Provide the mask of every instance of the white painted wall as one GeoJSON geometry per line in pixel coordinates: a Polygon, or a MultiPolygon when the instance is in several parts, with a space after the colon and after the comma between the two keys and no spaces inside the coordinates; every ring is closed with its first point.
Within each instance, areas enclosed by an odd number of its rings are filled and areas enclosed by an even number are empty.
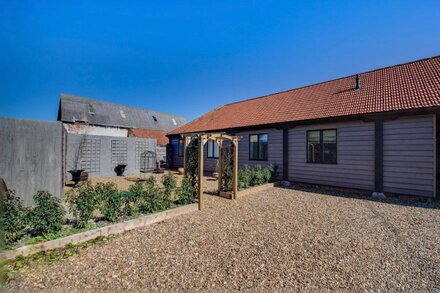
{"type": "Polygon", "coordinates": [[[68,133],[73,134],[83,134],[103,136],[124,137],[128,137],[128,129],[112,127],[107,127],[87,125],[76,125],[72,124],[64,123],[64,127],[68,133]]]}

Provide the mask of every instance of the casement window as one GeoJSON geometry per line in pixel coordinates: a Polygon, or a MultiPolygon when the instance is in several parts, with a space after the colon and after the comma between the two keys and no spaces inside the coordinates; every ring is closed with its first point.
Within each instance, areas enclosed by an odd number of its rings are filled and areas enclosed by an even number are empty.
{"type": "Polygon", "coordinates": [[[249,159],[252,160],[258,160],[267,161],[268,159],[268,134],[253,134],[249,136],[249,159]]]}
{"type": "Polygon", "coordinates": [[[178,142],[178,155],[179,157],[183,157],[184,155],[184,143],[182,139],[181,138],[178,142]]]}
{"type": "Polygon", "coordinates": [[[208,140],[207,145],[207,158],[213,158],[218,159],[219,157],[219,147],[217,143],[216,142],[212,140],[208,140]]]}
{"type": "Polygon", "coordinates": [[[337,163],[337,129],[328,129],[326,130],[313,130],[307,131],[307,162],[310,163],[333,164],[337,163]]]}

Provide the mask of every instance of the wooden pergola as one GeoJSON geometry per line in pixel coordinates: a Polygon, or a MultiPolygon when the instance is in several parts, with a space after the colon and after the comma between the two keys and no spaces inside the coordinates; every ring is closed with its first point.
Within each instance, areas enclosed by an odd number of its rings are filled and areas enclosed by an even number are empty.
{"type": "Polygon", "coordinates": [[[220,193],[222,187],[223,155],[222,151],[223,141],[228,140],[232,143],[234,147],[233,162],[233,198],[235,199],[237,194],[238,188],[238,143],[240,139],[238,136],[234,136],[228,135],[224,133],[195,133],[191,134],[182,134],[184,145],[184,175],[187,171],[187,148],[190,143],[193,139],[198,139],[198,200],[199,210],[202,210],[203,206],[202,198],[203,190],[203,177],[204,169],[203,171],[204,159],[204,146],[209,140],[213,140],[218,144],[219,148],[219,157],[218,159],[219,163],[218,188],[220,193]]]}

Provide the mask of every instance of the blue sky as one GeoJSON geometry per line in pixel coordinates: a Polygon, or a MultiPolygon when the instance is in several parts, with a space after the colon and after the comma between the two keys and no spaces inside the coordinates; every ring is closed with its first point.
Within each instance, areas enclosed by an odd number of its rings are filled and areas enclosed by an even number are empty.
{"type": "Polygon", "coordinates": [[[191,120],[223,104],[310,84],[381,67],[428,57],[440,54],[440,1],[190,1],[0,1],[0,116],[50,120],[55,120],[61,92],[182,115],[191,120]]]}

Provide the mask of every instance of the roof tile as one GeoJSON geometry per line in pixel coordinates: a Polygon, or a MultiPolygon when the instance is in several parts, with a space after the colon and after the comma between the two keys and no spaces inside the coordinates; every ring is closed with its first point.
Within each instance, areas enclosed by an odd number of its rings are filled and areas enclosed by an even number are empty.
{"type": "Polygon", "coordinates": [[[440,106],[440,56],[435,57],[366,72],[360,75],[361,89],[355,89],[355,75],[342,78],[243,101],[222,106],[169,133],[172,134],[208,131],[251,126],[315,119],[403,110],[427,108],[440,106]]]}

